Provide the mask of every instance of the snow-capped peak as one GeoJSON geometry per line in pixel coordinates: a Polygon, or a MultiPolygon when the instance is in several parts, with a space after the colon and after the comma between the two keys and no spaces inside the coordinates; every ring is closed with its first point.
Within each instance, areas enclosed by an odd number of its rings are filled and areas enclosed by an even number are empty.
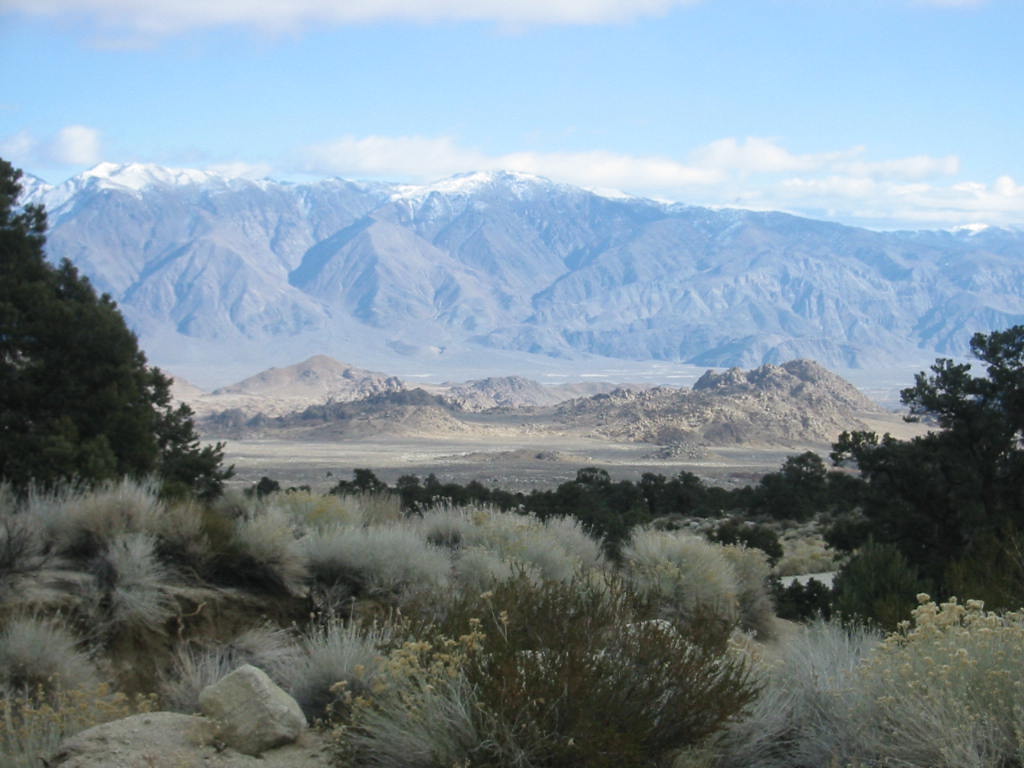
{"type": "Polygon", "coordinates": [[[95,178],[99,184],[105,187],[126,189],[134,191],[139,191],[147,187],[157,185],[176,186],[192,184],[201,184],[224,180],[221,176],[210,172],[192,169],[179,169],[167,168],[153,164],[102,162],[93,168],[82,173],[78,178],[86,183],[95,178]]]}
{"type": "Polygon", "coordinates": [[[991,228],[989,224],[985,223],[977,222],[957,226],[953,228],[953,231],[958,233],[963,232],[973,235],[978,234],[986,230],[991,228]]]}
{"type": "Polygon", "coordinates": [[[553,182],[543,177],[523,172],[497,170],[499,171],[479,171],[459,174],[425,185],[402,185],[392,194],[391,199],[413,201],[421,200],[433,193],[456,197],[472,195],[488,187],[499,186],[521,198],[527,195],[538,186],[551,186],[553,182]]]}

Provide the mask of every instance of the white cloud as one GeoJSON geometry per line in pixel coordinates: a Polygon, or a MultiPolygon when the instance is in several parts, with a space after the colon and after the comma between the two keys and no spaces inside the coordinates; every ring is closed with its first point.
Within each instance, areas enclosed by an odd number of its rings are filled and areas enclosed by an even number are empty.
{"type": "Polygon", "coordinates": [[[855,161],[838,165],[839,169],[852,175],[899,180],[919,180],[941,175],[950,176],[957,174],[960,169],[960,159],[953,154],[942,157],[934,157],[926,155],[917,155],[908,157],[876,162],[855,161]]]}
{"type": "Polygon", "coordinates": [[[736,170],[742,172],[776,172],[818,169],[837,160],[853,156],[863,151],[862,146],[836,152],[797,155],[792,153],[771,139],[752,137],[747,137],[742,143],[731,137],[717,140],[697,149],[691,154],[691,158],[696,164],[707,167],[736,170]]]}
{"type": "Polygon", "coordinates": [[[50,144],[48,153],[54,161],[62,164],[75,165],[93,165],[101,160],[100,147],[100,136],[97,130],[82,125],[72,125],[61,129],[50,144]]]}
{"type": "Polygon", "coordinates": [[[870,158],[867,148],[860,146],[816,153],[796,153],[775,140],[753,137],[740,140],[728,136],[688,152],[686,163],[666,156],[632,155],[605,151],[488,153],[461,145],[451,138],[370,136],[361,138],[351,136],[306,150],[305,172],[425,182],[466,171],[503,169],[522,171],[589,188],[614,189],[637,195],[697,204],[787,211],[879,227],[954,226],[982,221],[1003,225],[1024,223],[1024,189],[1007,175],[987,184],[956,179],[962,166],[957,156],[914,155],[885,159],[870,158]]]}
{"type": "Polygon", "coordinates": [[[405,20],[419,22],[446,21],[489,21],[511,25],[536,24],[600,24],[622,22],[641,17],[663,15],[675,7],[692,4],[701,0],[514,0],[325,0],[150,0],[146,3],[135,0],[0,0],[0,10],[55,17],[72,14],[95,18],[103,26],[134,30],[148,34],[169,34],[191,28],[227,25],[251,25],[276,31],[314,23],[346,24],[386,20],[405,20]]]}
{"type": "Polygon", "coordinates": [[[0,155],[16,163],[21,164],[32,159],[38,142],[28,131],[21,131],[13,135],[0,140],[0,155]]]}
{"type": "Polygon", "coordinates": [[[262,179],[271,175],[274,169],[270,164],[262,163],[228,162],[218,164],[208,165],[205,170],[229,178],[262,179]]]}
{"type": "Polygon", "coordinates": [[[24,130],[0,140],[0,154],[21,165],[57,165],[84,166],[93,165],[101,160],[101,138],[98,130],[82,125],[69,125],[59,130],[55,135],[41,139],[24,130]]]}
{"type": "Polygon", "coordinates": [[[347,137],[308,149],[306,171],[344,175],[428,181],[456,173],[474,170],[514,170],[546,176],[559,181],[590,187],[638,188],[666,190],[705,185],[723,180],[719,170],[689,166],[665,157],[624,155],[603,151],[549,153],[541,152],[521,152],[498,155],[488,155],[476,149],[462,147],[449,138],[371,136],[364,138],[347,137]]]}

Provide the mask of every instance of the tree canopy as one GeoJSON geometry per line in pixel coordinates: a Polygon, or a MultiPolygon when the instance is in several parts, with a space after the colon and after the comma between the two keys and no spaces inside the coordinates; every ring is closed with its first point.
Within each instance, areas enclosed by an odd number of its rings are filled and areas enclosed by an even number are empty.
{"type": "Polygon", "coordinates": [[[62,481],[98,482],[123,476],[158,475],[169,493],[195,492],[203,496],[216,495],[232,470],[222,468],[223,444],[201,446],[187,405],[172,405],[169,378],[148,363],[110,295],[98,295],[88,280],[67,259],[55,267],[44,259],[46,216],[40,205],[18,206],[21,172],[0,158],[0,478],[21,489],[32,483],[50,485],[62,481]]]}
{"type": "Polygon", "coordinates": [[[910,420],[930,420],[938,429],[906,442],[868,432],[844,433],[834,447],[832,458],[837,464],[853,459],[867,483],[861,505],[873,538],[893,544],[936,585],[948,586],[949,568],[966,557],[976,557],[994,542],[1024,528],[1024,325],[1002,331],[975,334],[971,341],[972,354],[985,364],[984,375],[974,375],[972,365],[939,358],[929,371],[917,374],[914,386],[901,391],[902,400],[910,409],[910,420]]]}

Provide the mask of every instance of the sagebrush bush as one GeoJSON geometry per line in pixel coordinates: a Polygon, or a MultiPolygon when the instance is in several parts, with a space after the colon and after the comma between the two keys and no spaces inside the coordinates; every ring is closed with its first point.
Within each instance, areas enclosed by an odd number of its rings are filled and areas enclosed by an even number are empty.
{"type": "Polygon", "coordinates": [[[733,567],[737,580],[738,589],[737,593],[739,626],[743,629],[754,632],[760,639],[768,639],[773,635],[775,614],[770,584],[771,573],[768,556],[761,549],[749,548],[742,546],[729,545],[722,548],[722,553],[733,567]]]}
{"type": "Polygon", "coordinates": [[[797,529],[784,534],[781,541],[784,554],[775,567],[775,572],[780,576],[788,576],[828,572],[835,569],[836,553],[828,547],[823,536],[816,532],[808,532],[804,529],[797,529]]]}
{"type": "Polygon", "coordinates": [[[147,533],[122,533],[113,537],[102,552],[91,564],[95,579],[92,601],[102,632],[109,637],[122,632],[162,632],[167,621],[174,613],[174,604],[166,589],[171,573],[156,559],[155,538],[147,533]]]}
{"type": "Polygon", "coordinates": [[[46,762],[64,739],[93,726],[139,713],[155,711],[154,697],[140,695],[132,698],[122,693],[114,693],[103,683],[91,687],[49,691],[40,688],[23,694],[0,693],[0,763],[6,768],[34,768],[51,764],[46,762]]]}
{"type": "Polygon", "coordinates": [[[460,589],[477,595],[488,590],[497,582],[510,578],[514,572],[513,564],[501,558],[497,553],[479,546],[461,548],[453,558],[453,578],[460,589]]]}
{"type": "Polygon", "coordinates": [[[740,585],[735,569],[719,546],[689,533],[661,531],[637,527],[621,550],[623,572],[639,591],[658,601],[665,616],[689,619],[701,612],[711,611],[729,621],[737,620],[739,613],[739,599],[740,585]]]}
{"type": "Polygon", "coordinates": [[[89,656],[79,650],[77,637],[58,619],[35,616],[21,616],[8,619],[0,629],[0,690],[12,695],[31,695],[41,686],[48,690],[84,688],[95,686],[99,681],[97,670],[89,656]]]}
{"type": "Polygon", "coordinates": [[[315,493],[307,491],[289,491],[291,492],[274,494],[267,504],[283,512],[299,530],[320,529],[342,525],[359,526],[366,524],[364,513],[364,505],[358,500],[351,502],[336,495],[315,493]]]}
{"type": "Polygon", "coordinates": [[[126,533],[147,533],[156,535],[167,526],[166,507],[159,497],[159,484],[154,480],[141,481],[123,477],[88,490],[69,485],[49,490],[31,489],[25,511],[40,520],[53,551],[59,554],[86,561],[98,554],[113,537],[126,533]]]}
{"type": "Polygon", "coordinates": [[[219,556],[218,572],[228,578],[278,592],[295,595],[302,594],[308,574],[305,558],[291,522],[281,510],[254,505],[253,509],[248,510],[234,521],[230,540],[219,556]]]}
{"type": "MultiPolygon", "coordinates": [[[[420,641],[400,649],[402,666],[417,670],[412,679],[430,679],[429,670],[441,665],[455,682],[445,686],[431,685],[447,704],[445,724],[423,750],[446,756],[444,765],[544,767],[654,765],[682,747],[700,742],[743,708],[754,694],[743,661],[727,653],[728,626],[712,616],[689,627],[653,620],[656,610],[640,595],[615,578],[538,582],[524,572],[481,595],[457,594],[440,622],[430,613],[421,625],[413,614],[409,632],[420,641]],[[464,699],[471,693],[477,701],[472,706],[464,699]],[[469,685],[457,682],[462,674],[469,685]]],[[[356,764],[398,765],[393,756],[377,764],[375,755],[389,750],[381,733],[392,733],[418,711],[420,695],[371,697],[372,720],[356,709],[354,722],[365,750],[356,764]]]]}
{"type": "Polygon", "coordinates": [[[732,722],[716,743],[719,768],[823,768],[834,765],[848,765],[862,753],[861,742],[867,724],[855,714],[864,696],[858,688],[862,661],[881,640],[880,634],[860,627],[845,626],[840,623],[819,620],[802,627],[778,647],[779,658],[760,658],[753,669],[762,688],[760,694],[742,717],[732,722]]]}
{"type": "Polygon", "coordinates": [[[408,592],[441,589],[448,585],[452,561],[447,550],[429,544],[410,526],[393,524],[363,528],[336,526],[311,532],[300,542],[311,576],[318,584],[343,588],[348,595],[356,597],[399,598],[408,592]]]}
{"type": "Polygon", "coordinates": [[[600,543],[588,534],[576,518],[557,516],[544,521],[535,516],[502,511],[487,506],[471,505],[459,508],[442,505],[424,513],[417,525],[427,539],[454,550],[462,547],[490,551],[507,564],[525,567],[540,579],[569,581],[580,571],[603,567],[605,563],[600,543]]]}
{"type": "Polygon", "coordinates": [[[383,525],[400,521],[405,518],[401,508],[401,497],[388,491],[363,491],[354,493],[346,493],[338,496],[342,507],[345,511],[346,515],[366,526],[383,525]]]}
{"type": "Polygon", "coordinates": [[[0,589],[6,586],[10,576],[37,570],[45,564],[44,542],[39,522],[28,514],[17,510],[12,498],[8,504],[3,497],[9,489],[0,484],[0,589]]]}
{"type": "MultiPolygon", "coordinates": [[[[476,755],[485,760],[495,752],[483,730],[482,723],[487,720],[473,687],[462,670],[468,648],[479,641],[479,633],[470,633],[455,641],[444,639],[437,642],[407,641],[380,661],[378,678],[371,691],[352,692],[347,684],[335,688],[350,717],[337,726],[333,734],[334,750],[343,765],[374,765],[378,768],[439,768],[443,766],[472,766],[476,755]]],[[[523,760],[513,760],[502,765],[526,765],[523,760]]]]}
{"type": "Polygon", "coordinates": [[[859,715],[868,724],[864,748],[870,758],[910,768],[1004,768],[1024,763],[1024,687],[1020,678],[1024,663],[1024,611],[1001,614],[985,611],[981,601],[968,600],[964,606],[954,598],[940,605],[922,593],[910,620],[888,636],[862,667],[861,678],[867,705],[859,715]]]}
{"type": "Polygon", "coordinates": [[[303,655],[294,667],[286,687],[311,721],[327,717],[343,717],[350,699],[367,694],[378,679],[386,648],[393,640],[392,626],[385,624],[365,627],[353,621],[346,625],[334,618],[312,628],[302,642],[303,655]]]}
{"type": "Polygon", "coordinates": [[[267,625],[260,625],[244,631],[227,643],[208,645],[191,642],[180,643],[173,654],[170,668],[164,676],[160,686],[160,698],[164,708],[188,714],[199,711],[198,697],[201,691],[244,664],[250,664],[262,670],[279,685],[287,688],[296,669],[303,659],[304,655],[291,633],[283,629],[267,625]]]}

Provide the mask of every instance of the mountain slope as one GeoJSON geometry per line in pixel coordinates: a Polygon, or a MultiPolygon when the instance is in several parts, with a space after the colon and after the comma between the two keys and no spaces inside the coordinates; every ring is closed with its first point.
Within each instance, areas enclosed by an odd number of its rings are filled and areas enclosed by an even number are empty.
{"type": "Polygon", "coordinates": [[[200,171],[174,171],[153,166],[103,164],[55,188],[31,179],[27,198],[47,205],[52,225],[47,247],[51,259],[69,258],[118,301],[152,359],[172,369],[201,351],[211,360],[235,359],[250,370],[316,352],[382,365],[399,356],[428,360],[442,368],[454,359],[484,362],[508,351],[573,359],[588,355],[635,360],[663,360],[715,366],[750,365],[806,357],[837,368],[925,362],[938,355],[964,355],[970,334],[1024,322],[1024,233],[1004,230],[972,232],[876,232],[776,213],[705,209],[632,198],[610,198],[522,173],[469,173],[422,187],[330,181],[307,185],[231,179],[200,171]]]}

